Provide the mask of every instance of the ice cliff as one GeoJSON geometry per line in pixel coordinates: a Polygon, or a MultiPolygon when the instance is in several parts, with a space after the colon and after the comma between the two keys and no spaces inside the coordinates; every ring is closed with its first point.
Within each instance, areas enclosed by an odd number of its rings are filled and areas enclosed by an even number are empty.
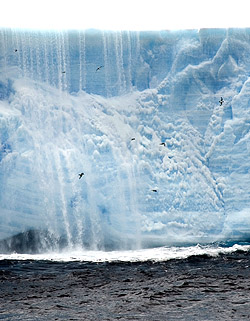
{"type": "Polygon", "coordinates": [[[0,29],[0,240],[30,230],[39,230],[45,243],[50,239],[55,247],[62,241],[64,245],[98,249],[121,248],[136,248],[159,245],[185,244],[233,239],[242,240],[249,239],[250,215],[250,29],[211,29],[151,32],[113,32],[93,30],[81,31],[35,31],[0,29]],[[78,179],[80,171],[86,175],[78,179]],[[222,105],[218,102],[222,96],[224,101],[222,105]]]}

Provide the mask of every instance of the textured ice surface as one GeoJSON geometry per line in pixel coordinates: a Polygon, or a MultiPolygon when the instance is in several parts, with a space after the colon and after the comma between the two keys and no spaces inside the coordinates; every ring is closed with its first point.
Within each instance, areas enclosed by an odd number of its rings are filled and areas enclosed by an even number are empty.
{"type": "Polygon", "coordinates": [[[125,249],[162,245],[190,244],[228,239],[248,239],[250,224],[250,50],[250,29],[236,29],[147,32],[109,32],[95,31],[33,32],[1,29],[0,37],[0,240],[31,229],[47,230],[49,236],[70,246],[76,244],[95,249],[115,248],[125,249]],[[222,96],[225,102],[220,106],[219,100],[222,96]],[[82,178],[77,178],[80,172],[86,173],[82,178]]]}

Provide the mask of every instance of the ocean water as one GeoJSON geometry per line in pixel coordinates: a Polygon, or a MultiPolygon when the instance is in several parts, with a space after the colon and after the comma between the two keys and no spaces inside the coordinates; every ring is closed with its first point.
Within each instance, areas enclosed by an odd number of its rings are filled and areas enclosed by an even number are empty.
{"type": "Polygon", "coordinates": [[[163,248],[141,251],[112,252],[108,253],[97,252],[73,252],[61,254],[33,255],[26,255],[14,254],[6,256],[1,255],[0,264],[0,316],[1,320],[15,321],[20,320],[86,320],[91,321],[112,320],[153,320],[157,321],[168,320],[198,321],[203,320],[250,320],[250,297],[249,293],[250,279],[250,255],[249,246],[234,245],[233,247],[219,248],[206,248],[199,246],[184,248],[163,248]]]}

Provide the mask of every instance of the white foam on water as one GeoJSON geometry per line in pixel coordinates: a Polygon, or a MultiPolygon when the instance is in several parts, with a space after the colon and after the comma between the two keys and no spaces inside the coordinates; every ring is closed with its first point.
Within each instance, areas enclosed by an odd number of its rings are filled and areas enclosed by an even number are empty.
{"type": "Polygon", "coordinates": [[[167,261],[173,259],[185,259],[191,256],[195,256],[206,255],[215,257],[221,254],[229,254],[238,251],[250,251],[250,245],[242,245],[236,244],[230,247],[212,246],[213,245],[204,246],[200,245],[185,247],[163,247],[147,249],[123,251],[93,251],[73,250],[69,250],[59,253],[54,252],[41,254],[20,254],[16,253],[8,254],[0,254],[0,260],[44,260],[60,262],[71,262],[75,261],[88,262],[112,262],[116,261],[123,262],[138,262],[153,261],[158,262],[167,261]]]}

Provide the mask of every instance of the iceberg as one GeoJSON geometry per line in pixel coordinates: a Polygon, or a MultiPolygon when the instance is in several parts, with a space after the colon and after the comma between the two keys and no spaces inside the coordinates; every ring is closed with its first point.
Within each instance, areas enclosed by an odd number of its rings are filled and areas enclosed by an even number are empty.
{"type": "Polygon", "coordinates": [[[87,30],[47,31],[37,31],[10,29],[0,29],[0,239],[6,248],[11,248],[11,242],[19,240],[20,235],[32,240],[38,239],[42,250],[46,248],[77,247],[96,250],[119,249],[130,249],[169,245],[184,245],[234,240],[241,241],[249,240],[250,228],[250,29],[212,29],[148,32],[87,30]],[[79,179],[81,171],[84,175],[79,179]]]}

